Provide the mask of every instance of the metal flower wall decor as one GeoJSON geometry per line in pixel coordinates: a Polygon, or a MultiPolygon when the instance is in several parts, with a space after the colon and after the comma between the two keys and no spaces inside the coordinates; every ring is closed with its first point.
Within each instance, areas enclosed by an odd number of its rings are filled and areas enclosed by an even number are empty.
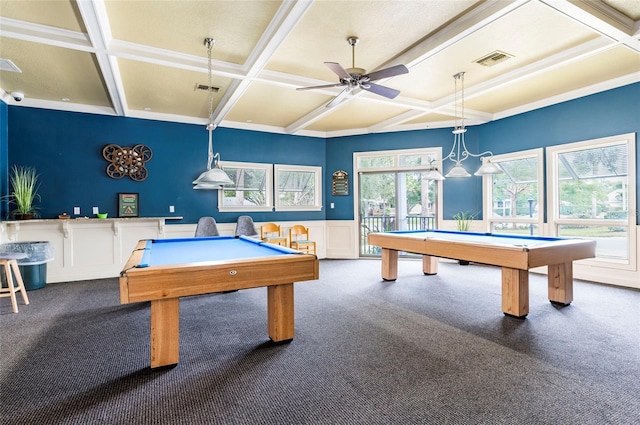
{"type": "Polygon", "coordinates": [[[107,175],[112,178],[117,179],[127,176],[136,181],[142,181],[146,179],[148,175],[148,171],[145,167],[145,163],[151,159],[152,155],[151,149],[147,146],[140,144],[135,145],[132,147],[123,147],[113,144],[108,144],[103,149],[103,158],[109,162],[106,168],[107,175]]]}

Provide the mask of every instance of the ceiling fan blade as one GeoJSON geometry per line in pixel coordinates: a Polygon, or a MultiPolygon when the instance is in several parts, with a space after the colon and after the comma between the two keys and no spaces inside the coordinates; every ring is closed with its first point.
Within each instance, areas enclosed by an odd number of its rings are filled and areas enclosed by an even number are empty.
{"type": "Polygon", "coordinates": [[[328,103],[325,106],[328,108],[335,106],[341,102],[352,89],[351,87],[346,87],[344,90],[328,103]]]}
{"type": "Polygon", "coordinates": [[[396,98],[401,91],[394,89],[373,83],[369,83],[359,86],[363,89],[390,99],[396,98]]]}
{"type": "Polygon", "coordinates": [[[296,90],[307,90],[316,89],[327,88],[342,87],[345,85],[341,83],[334,83],[336,84],[331,84],[315,86],[304,87],[296,88],[296,90]]]}
{"type": "Polygon", "coordinates": [[[397,65],[370,73],[364,76],[369,78],[370,81],[378,80],[379,79],[392,77],[398,75],[405,74],[409,72],[405,65],[397,65]]]}
{"type": "Polygon", "coordinates": [[[332,62],[324,62],[325,65],[329,68],[342,79],[344,79],[351,80],[352,78],[350,74],[338,63],[332,62]]]}

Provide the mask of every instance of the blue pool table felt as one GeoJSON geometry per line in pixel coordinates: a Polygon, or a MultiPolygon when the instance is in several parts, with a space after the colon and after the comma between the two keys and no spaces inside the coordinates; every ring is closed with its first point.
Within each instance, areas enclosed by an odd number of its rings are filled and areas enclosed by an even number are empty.
{"type": "Polygon", "coordinates": [[[148,240],[140,264],[136,267],[146,267],[164,265],[240,259],[254,258],[295,254],[301,254],[301,252],[284,247],[263,242],[263,241],[242,236],[219,236],[217,237],[195,238],[183,238],[148,240]]]}

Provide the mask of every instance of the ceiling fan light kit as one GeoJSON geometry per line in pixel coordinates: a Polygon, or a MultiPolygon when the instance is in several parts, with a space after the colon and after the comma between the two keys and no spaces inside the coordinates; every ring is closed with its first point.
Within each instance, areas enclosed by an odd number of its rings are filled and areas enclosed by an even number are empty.
{"type": "Polygon", "coordinates": [[[208,153],[207,170],[200,174],[198,178],[191,183],[195,185],[193,188],[199,190],[203,189],[216,190],[221,189],[226,185],[233,185],[234,183],[224,171],[220,168],[219,163],[220,155],[213,152],[212,139],[212,133],[217,126],[212,122],[213,106],[213,92],[217,91],[212,85],[212,62],[211,53],[215,40],[211,38],[204,38],[204,44],[207,48],[208,58],[208,117],[209,121],[205,127],[208,132],[208,153]]]}
{"type": "Polygon", "coordinates": [[[408,73],[408,69],[403,65],[398,65],[390,67],[367,74],[365,69],[361,68],[355,66],[355,47],[359,41],[358,37],[350,36],[346,39],[352,48],[352,67],[346,69],[336,62],[325,62],[323,63],[339,77],[339,83],[315,86],[297,88],[297,90],[306,90],[327,88],[342,87],[343,91],[326,104],[326,107],[333,107],[342,101],[346,95],[356,88],[362,89],[381,96],[391,99],[396,98],[401,91],[373,83],[372,81],[389,78],[399,75],[408,73]]]}

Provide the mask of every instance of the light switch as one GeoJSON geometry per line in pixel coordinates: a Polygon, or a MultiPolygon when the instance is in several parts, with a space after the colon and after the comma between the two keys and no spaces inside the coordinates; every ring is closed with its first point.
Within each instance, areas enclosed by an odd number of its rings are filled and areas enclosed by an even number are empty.
{"type": "Polygon", "coordinates": [[[169,207],[169,211],[170,213],[174,213],[175,211],[175,209],[173,205],[170,205],[169,207]]]}
{"type": "Polygon", "coordinates": [[[332,203],[334,202],[330,203],[330,208],[333,209],[334,209],[334,203],[332,203]]]}

